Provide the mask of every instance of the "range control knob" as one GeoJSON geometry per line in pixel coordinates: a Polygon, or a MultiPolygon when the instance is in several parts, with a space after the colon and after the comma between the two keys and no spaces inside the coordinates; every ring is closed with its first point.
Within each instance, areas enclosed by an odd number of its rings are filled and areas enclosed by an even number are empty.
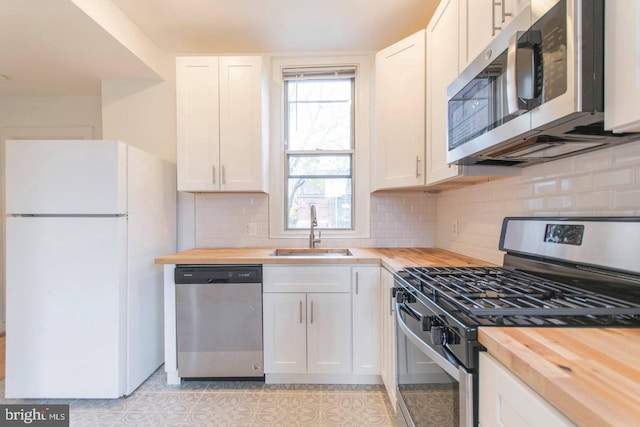
{"type": "Polygon", "coordinates": [[[432,327],[438,325],[438,322],[437,317],[433,316],[425,316],[421,318],[421,327],[423,331],[427,332],[431,331],[432,327]]]}
{"type": "Polygon", "coordinates": [[[433,326],[431,329],[431,335],[432,343],[435,345],[440,345],[440,346],[444,344],[444,331],[442,326],[433,326]]]}

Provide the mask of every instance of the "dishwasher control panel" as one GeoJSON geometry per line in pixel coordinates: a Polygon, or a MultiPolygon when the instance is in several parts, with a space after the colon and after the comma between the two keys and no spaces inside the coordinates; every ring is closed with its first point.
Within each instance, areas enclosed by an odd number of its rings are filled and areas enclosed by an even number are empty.
{"type": "Polygon", "coordinates": [[[180,265],[175,268],[175,275],[174,279],[176,284],[195,284],[218,283],[262,283],[262,265],[222,265],[218,266],[212,265],[180,265]]]}

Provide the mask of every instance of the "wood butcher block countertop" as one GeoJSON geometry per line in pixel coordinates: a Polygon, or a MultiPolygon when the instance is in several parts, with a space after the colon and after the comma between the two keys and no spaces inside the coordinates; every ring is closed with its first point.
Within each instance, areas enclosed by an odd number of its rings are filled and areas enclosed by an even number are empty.
{"type": "Polygon", "coordinates": [[[297,263],[334,264],[338,263],[355,264],[379,264],[391,271],[396,271],[408,266],[468,266],[491,265],[487,262],[441,249],[431,248],[349,248],[352,256],[293,257],[281,256],[272,256],[276,248],[196,248],[161,257],[155,260],[155,264],[290,264],[297,263]]]}
{"type": "Polygon", "coordinates": [[[479,339],[492,355],[572,421],[580,426],[640,426],[640,329],[604,328],[479,328],[479,339]]]}

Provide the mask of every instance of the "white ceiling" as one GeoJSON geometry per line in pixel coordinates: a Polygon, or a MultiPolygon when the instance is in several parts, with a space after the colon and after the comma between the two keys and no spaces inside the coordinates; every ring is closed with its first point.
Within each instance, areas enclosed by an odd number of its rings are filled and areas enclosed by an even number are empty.
{"type": "MultiPolygon", "coordinates": [[[[327,52],[365,52],[376,51],[426,26],[439,0],[112,0],[163,52],[186,54],[219,53],[223,54],[327,52]]],[[[0,0],[0,74],[10,78],[0,84],[0,96],[17,95],[98,95],[101,79],[134,78],[157,78],[151,70],[69,0],[0,0]]]]}
{"type": "Polygon", "coordinates": [[[181,0],[111,0],[130,18],[164,51],[178,53],[248,53],[376,51],[425,27],[439,0],[181,0]]]}

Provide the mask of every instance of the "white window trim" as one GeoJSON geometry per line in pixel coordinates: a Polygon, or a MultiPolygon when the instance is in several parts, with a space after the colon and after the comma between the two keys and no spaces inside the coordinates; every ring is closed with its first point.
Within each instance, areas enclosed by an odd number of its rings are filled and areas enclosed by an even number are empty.
{"type": "Polygon", "coordinates": [[[270,129],[269,206],[269,230],[270,238],[300,238],[309,234],[308,230],[285,230],[284,197],[285,174],[284,169],[284,86],[282,76],[283,69],[298,67],[310,67],[353,65],[357,67],[355,94],[355,138],[354,142],[355,158],[353,175],[355,184],[353,205],[355,210],[353,230],[322,230],[322,239],[370,238],[370,201],[371,97],[371,55],[346,55],[326,57],[315,56],[293,57],[272,57],[270,87],[270,129]]]}

